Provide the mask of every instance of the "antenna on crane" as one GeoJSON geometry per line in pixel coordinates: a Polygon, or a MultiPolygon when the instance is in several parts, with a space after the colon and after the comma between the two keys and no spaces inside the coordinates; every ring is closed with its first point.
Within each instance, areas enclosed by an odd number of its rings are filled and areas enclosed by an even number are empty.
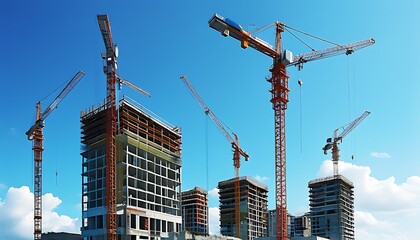
{"type": "Polygon", "coordinates": [[[344,129],[341,134],[337,135],[339,128],[335,129],[332,138],[327,138],[326,142],[328,143],[323,147],[324,153],[326,156],[328,150],[332,149],[333,172],[334,176],[338,176],[338,172],[339,150],[338,145],[342,142],[343,138],[350,132],[362,121],[371,113],[367,111],[366,110],[363,114],[350,123],[348,124],[347,128],[344,129]]]}

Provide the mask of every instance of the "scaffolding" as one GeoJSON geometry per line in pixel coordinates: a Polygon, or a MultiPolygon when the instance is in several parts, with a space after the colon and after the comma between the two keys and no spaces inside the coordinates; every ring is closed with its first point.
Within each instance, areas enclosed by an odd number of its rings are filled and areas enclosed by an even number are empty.
{"type": "MultiPolygon", "coordinates": [[[[149,110],[124,96],[119,102],[117,112],[118,120],[117,125],[116,150],[115,154],[116,160],[116,190],[117,234],[124,239],[158,239],[168,236],[169,232],[180,231],[181,225],[181,206],[179,196],[181,189],[181,132],[180,128],[170,125],[149,110]]],[[[97,108],[91,108],[81,113],[82,133],[81,139],[82,163],[82,212],[83,216],[82,235],[90,239],[103,239],[106,235],[106,210],[105,195],[107,186],[105,177],[106,167],[106,151],[105,146],[106,128],[106,109],[104,104],[99,104],[97,108]]]]}
{"type": "MultiPolygon", "coordinates": [[[[248,176],[239,178],[240,188],[240,238],[244,240],[251,240],[258,237],[267,237],[268,219],[267,198],[268,188],[267,186],[248,176]]],[[[234,188],[235,178],[234,178],[218,183],[220,208],[220,220],[221,234],[228,236],[236,236],[235,213],[235,203],[234,188]]]]}
{"type": "Polygon", "coordinates": [[[182,192],[181,196],[182,204],[182,217],[183,229],[193,234],[207,236],[209,235],[208,216],[208,192],[200,187],[194,187],[196,188],[186,191],[182,192]]]}

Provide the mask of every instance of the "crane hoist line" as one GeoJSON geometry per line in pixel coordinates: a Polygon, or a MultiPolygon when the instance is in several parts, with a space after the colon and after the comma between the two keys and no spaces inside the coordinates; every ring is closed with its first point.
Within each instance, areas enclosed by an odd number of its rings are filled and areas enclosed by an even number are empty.
{"type": "Polygon", "coordinates": [[[254,37],[251,33],[246,31],[237,23],[216,13],[209,19],[208,23],[210,27],[219,32],[225,37],[229,36],[239,41],[244,49],[250,47],[264,54],[273,59],[273,65],[270,71],[272,77],[266,80],[271,84],[271,102],[274,113],[275,150],[276,208],[276,240],[287,240],[287,218],[286,195],[286,129],[285,116],[288,102],[289,102],[288,94],[289,90],[288,85],[288,75],[286,69],[289,66],[298,66],[298,70],[302,69],[304,63],[334,56],[341,54],[351,54],[355,51],[374,44],[375,40],[372,38],[354,43],[338,45],[321,50],[313,51],[293,56],[291,51],[283,49],[283,43],[282,34],[287,26],[280,22],[275,22],[275,44],[274,48],[264,40],[254,37]]]}

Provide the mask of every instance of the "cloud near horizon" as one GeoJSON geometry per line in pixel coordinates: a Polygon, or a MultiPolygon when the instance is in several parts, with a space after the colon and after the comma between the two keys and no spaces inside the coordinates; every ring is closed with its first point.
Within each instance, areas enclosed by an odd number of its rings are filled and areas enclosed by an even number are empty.
{"type": "MultiPolygon", "coordinates": [[[[33,199],[34,195],[30,190],[28,186],[22,186],[18,188],[10,187],[7,192],[4,200],[0,198],[0,236],[4,239],[33,239],[33,218],[34,214],[33,209],[33,199]]],[[[59,198],[50,193],[47,193],[42,196],[43,214],[43,232],[61,232],[80,233],[81,220],[77,218],[72,218],[64,215],[60,215],[54,211],[62,202],[59,198]]]]}
{"type": "Polygon", "coordinates": [[[387,158],[391,158],[391,155],[389,153],[383,152],[371,152],[370,155],[375,158],[379,158],[383,159],[387,158]]]}
{"type": "Polygon", "coordinates": [[[269,178],[264,176],[262,177],[258,175],[257,174],[254,178],[258,181],[262,183],[263,183],[267,182],[269,178]]]}
{"type": "Polygon", "coordinates": [[[214,198],[218,200],[219,198],[219,189],[216,187],[208,191],[209,198],[214,198]]]}
{"type": "MultiPolygon", "coordinates": [[[[355,227],[356,239],[382,240],[387,239],[420,239],[420,234],[416,230],[415,223],[420,222],[420,204],[420,176],[412,176],[407,178],[405,182],[397,185],[395,177],[391,176],[386,179],[377,179],[371,175],[371,168],[367,166],[360,166],[341,161],[339,164],[339,173],[352,181],[354,185],[355,207],[355,227]]],[[[318,173],[319,177],[331,176],[333,167],[331,160],[326,160],[322,164],[318,173]]]]}

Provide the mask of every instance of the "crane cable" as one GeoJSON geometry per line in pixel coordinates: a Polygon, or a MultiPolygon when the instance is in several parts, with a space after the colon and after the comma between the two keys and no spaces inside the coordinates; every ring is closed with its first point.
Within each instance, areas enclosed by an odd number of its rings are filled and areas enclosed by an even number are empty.
{"type": "Polygon", "coordinates": [[[284,25],[285,28],[288,28],[295,31],[305,35],[319,40],[322,41],[338,46],[342,46],[341,45],[333,42],[316,36],[302,31],[295,28],[291,27],[287,25],[284,25]]]}
{"type": "Polygon", "coordinates": [[[303,83],[301,79],[300,78],[300,70],[298,74],[299,75],[298,79],[299,89],[299,97],[300,103],[299,101],[300,107],[299,105],[300,111],[300,148],[301,154],[303,151],[303,132],[302,115],[302,85],[303,83]]]}
{"type": "Polygon", "coordinates": [[[317,51],[315,49],[310,46],[310,45],[306,43],[296,35],[290,31],[290,30],[286,28],[285,30],[288,32],[298,40],[313,51],[317,51]]]}
{"type": "Polygon", "coordinates": [[[209,191],[209,165],[208,148],[208,118],[207,116],[203,116],[205,117],[205,147],[206,169],[206,190],[209,191]]]}

